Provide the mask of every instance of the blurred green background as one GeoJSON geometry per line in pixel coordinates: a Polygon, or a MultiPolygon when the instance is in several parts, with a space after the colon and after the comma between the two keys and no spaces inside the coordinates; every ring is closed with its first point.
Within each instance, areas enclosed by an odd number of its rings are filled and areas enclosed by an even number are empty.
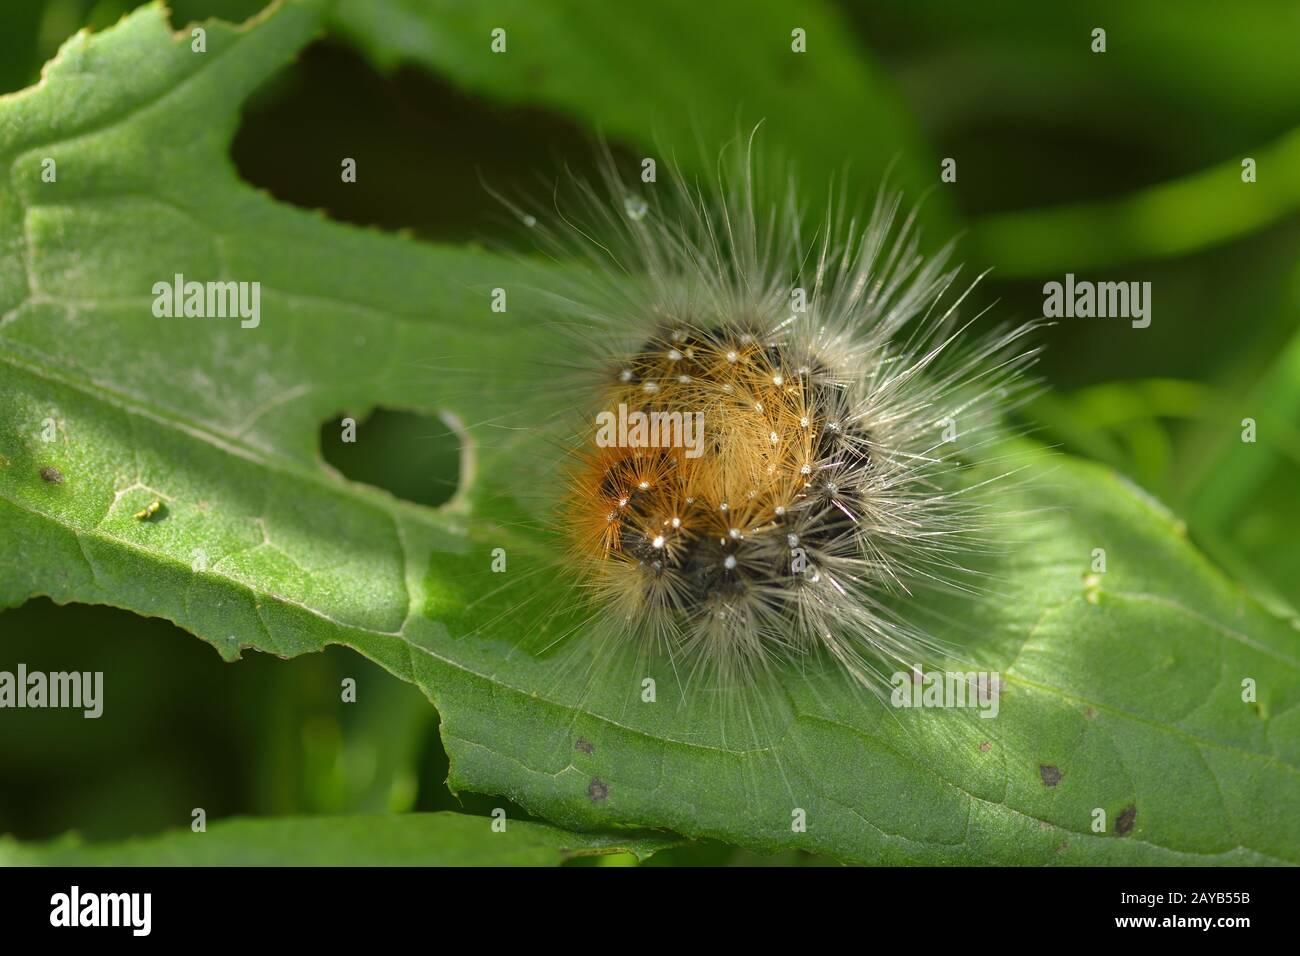
{"type": "MultiPolygon", "coordinates": [[[[1024,415],[1044,441],[1113,466],[1183,516],[1194,541],[1247,588],[1288,616],[1300,602],[1300,58],[1300,3],[930,3],[845,1],[815,5],[871,69],[916,132],[921,151],[903,163],[934,174],[927,233],[929,247],[962,230],[959,254],[973,273],[993,267],[976,298],[1006,320],[1040,316],[1043,283],[1073,272],[1083,279],[1152,282],[1153,323],[1143,331],[1116,320],[1065,319],[1043,333],[1045,394],[1024,415]],[[958,181],[937,186],[942,158],[957,158],[958,181]],[[1240,182],[1242,158],[1257,160],[1259,183],[1240,182]],[[1090,52],[1090,31],[1107,28],[1107,53],[1090,52]],[[1242,443],[1241,421],[1256,420],[1258,442],[1242,443]]],[[[231,667],[200,642],[167,624],[107,608],[56,607],[43,599],[0,614],[0,668],[108,670],[106,714],[95,722],[63,710],[10,712],[0,739],[0,832],[36,840],[74,829],[97,840],[187,826],[194,806],[210,817],[432,808],[485,813],[503,800],[448,793],[435,713],[418,691],[343,649],[286,662],[251,653],[231,667]],[[338,687],[345,676],[358,680],[358,703],[341,705],[338,687]]],[[[484,186],[533,191],[568,169],[594,170],[593,132],[574,116],[523,104],[506,106],[465,92],[434,72],[405,64],[381,71],[341,35],[326,35],[250,103],[232,152],[241,176],[285,202],[324,210],[334,218],[440,241],[519,241],[484,186]],[[337,163],[316,161],[361,150],[368,174],[354,188],[338,189],[337,163]]],[[[455,440],[438,421],[381,411],[362,423],[365,445],[342,445],[334,422],[322,426],[323,457],[343,473],[429,505],[447,500],[457,480],[455,440]]],[[[105,29],[135,5],[123,0],[7,0],[0,14],[0,93],[29,86],[63,40],[80,28],[105,29]]],[[[263,7],[261,0],[180,0],[172,5],[175,26],[211,15],[240,20],[263,7]]],[[[661,854],[654,863],[752,862],[754,858],[719,846],[692,846],[661,854]]],[[[812,99],[805,108],[829,129],[856,123],[812,99]]],[[[866,168],[897,154],[901,145],[883,141],[866,168]]],[[[636,156],[635,145],[610,137],[616,154],[636,156]]],[[[629,3],[630,17],[653,15],[629,3]]]]}

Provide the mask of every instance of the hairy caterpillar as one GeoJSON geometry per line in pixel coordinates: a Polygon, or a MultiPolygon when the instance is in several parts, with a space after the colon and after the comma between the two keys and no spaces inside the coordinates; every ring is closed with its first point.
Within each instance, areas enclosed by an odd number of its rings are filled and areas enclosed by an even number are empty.
{"type": "MultiPolygon", "coordinates": [[[[723,685],[748,685],[783,662],[822,656],[867,688],[882,686],[881,662],[912,668],[941,647],[912,612],[930,590],[970,587],[966,557],[986,546],[999,514],[988,492],[1014,468],[1000,469],[992,451],[1007,412],[1027,397],[1036,349],[1025,343],[1028,325],[975,334],[958,310],[970,288],[953,294],[959,269],[949,265],[951,244],[927,259],[920,254],[914,212],[899,224],[900,196],[881,192],[864,222],[833,201],[810,240],[803,239],[805,217],[791,190],[780,205],[763,204],[751,153],[746,153],[706,188],[675,172],[670,181],[633,191],[611,170],[603,186],[578,185],[575,209],[558,204],[560,225],[540,230],[544,245],[558,257],[585,256],[586,280],[554,294],[559,325],[573,341],[564,394],[580,403],[583,419],[573,430],[563,487],[556,492],[555,530],[593,611],[584,624],[643,654],[661,654],[685,671],[723,685]],[[984,464],[977,478],[965,474],[972,461],[984,464]]],[[[541,217],[514,209],[532,227],[541,217]]]]}

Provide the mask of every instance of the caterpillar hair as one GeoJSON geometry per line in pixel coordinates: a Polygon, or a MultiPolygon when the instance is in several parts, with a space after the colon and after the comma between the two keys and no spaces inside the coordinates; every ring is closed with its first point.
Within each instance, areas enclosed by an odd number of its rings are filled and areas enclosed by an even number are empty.
{"type": "Polygon", "coordinates": [[[976,332],[977,315],[961,314],[972,284],[960,287],[950,244],[928,257],[921,255],[916,210],[901,217],[901,196],[882,187],[869,214],[856,216],[845,198],[829,200],[813,231],[791,185],[777,202],[765,203],[751,143],[704,186],[673,168],[656,183],[629,185],[610,165],[603,182],[557,192],[554,213],[517,209],[556,258],[582,261],[581,278],[551,292],[556,327],[565,337],[563,370],[548,378],[580,418],[567,426],[562,476],[549,512],[566,571],[590,610],[581,629],[603,636],[597,647],[620,645],[671,661],[675,670],[716,685],[745,686],[791,662],[823,657],[864,687],[880,688],[885,664],[909,668],[944,651],[944,640],[922,624],[929,593],[978,587],[970,558],[993,545],[999,520],[998,490],[1016,470],[998,456],[1008,413],[1031,394],[1029,324],[976,332]]]}

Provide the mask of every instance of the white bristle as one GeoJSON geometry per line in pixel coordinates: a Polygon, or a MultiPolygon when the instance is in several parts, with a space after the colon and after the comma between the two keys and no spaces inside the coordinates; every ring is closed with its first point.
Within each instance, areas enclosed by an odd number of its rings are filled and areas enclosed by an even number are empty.
{"type": "Polygon", "coordinates": [[[754,195],[749,168],[743,164],[711,196],[677,175],[659,177],[652,216],[616,181],[606,190],[580,186],[579,209],[567,209],[553,237],[556,255],[577,253],[593,264],[562,294],[564,329],[576,335],[578,363],[592,370],[586,392],[565,391],[561,403],[586,406],[576,441],[583,463],[563,508],[586,518],[564,524],[600,533],[570,531],[581,577],[595,604],[595,628],[669,655],[696,654],[703,668],[727,679],[753,677],[778,661],[819,653],[867,685],[876,661],[920,660],[940,642],[922,626],[923,588],[966,587],[966,555],[996,525],[985,482],[966,488],[955,442],[945,442],[935,422],[957,418],[967,460],[1000,435],[1004,413],[1027,395],[1025,373],[1036,351],[1023,345],[1026,326],[981,338],[965,330],[956,314],[964,298],[946,250],[922,259],[912,219],[897,223],[898,196],[883,196],[863,219],[845,218],[834,203],[829,221],[807,225],[793,196],[773,207],[754,195]],[[621,406],[646,413],[676,413],[680,426],[701,415],[701,440],[690,449],[680,428],[676,445],[597,449],[590,426],[592,413],[621,406]],[[791,312],[791,289],[807,299],[807,308],[791,312]]]}

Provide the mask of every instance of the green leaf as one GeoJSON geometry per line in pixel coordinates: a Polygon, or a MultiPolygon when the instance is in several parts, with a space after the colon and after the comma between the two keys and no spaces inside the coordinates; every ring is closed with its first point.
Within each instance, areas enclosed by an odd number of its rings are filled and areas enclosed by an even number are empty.
{"type": "MultiPolygon", "coordinates": [[[[445,75],[475,93],[510,104],[530,104],[562,112],[619,143],[640,147],[662,160],[667,155],[705,177],[714,176],[717,149],[762,121],[766,140],[782,146],[803,182],[820,185],[849,169],[851,183],[870,192],[889,166],[897,162],[899,178],[913,196],[938,181],[938,158],[930,156],[897,96],[832,4],[814,0],[793,4],[718,0],[705,4],[674,0],[645,4],[612,4],[562,0],[543,4],[522,0],[487,3],[416,0],[340,0],[332,24],[385,68],[411,62],[445,75]],[[505,53],[491,51],[494,29],[505,30],[505,53]],[[803,29],[807,53],[792,51],[794,29],[803,29]]],[[[935,194],[924,212],[938,225],[948,198],[935,194]]]]}
{"type": "MultiPolygon", "coordinates": [[[[1300,466],[1300,333],[1295,333],[1243,399],[1225,405],[1222,424],[1210,440],[1202,442],[1206,459],[1193,477],[1186,510],[1194,529],[1214,542],[1214,555],[1223,554],[1240,575],[1262,580],[1262,588],[1276,591],[1275,602],[1283,606],[1300,607],[1300,562],[1290,530],[1300,521],[1300,504],[1295,493],[1300,466]],[[1250,441],[1244,440],[1248,430],[1255,432],[1250,441]]],[[[1295,270],[1294,288],[1300,291],[1300,269],[1295,270]]]]}
{"type": "Polygon", "coordinates": [[[1236,157],[1205,170],[1104,203],[1075,203],[1050,208],[991,213],[973,226],[973,238],[989,261],[999,263],[999,275],[1010,277],[1040,276],[1067,270],[1089,270],[1141,260],[1179,256],[1245,236],[1293,216],[1300,207],[1300,131],[1294,129],[1275,141],[1250,149],[1250,157],[1270,173],[1257,181],[1243,182],[1242,159],[1236,157]]]}
{"type": "Polygon", "coordinates": [[[670,843],[656,834],[573,834],[542,823],[507,820],[504,832],[492,831],[493,819],[442,811],[438,813],[237,819],[215,822],[206,832],[174,831],[162,835],[107,844],[84,844],[73,835],[43,844],[24,844],[0,836],[0,866],[555,866],[575,857],[631,853],[640,861],[670,843]]]}
{"type": "Polygon", "coordinates": [[[849,861],[927,863],[1300,863],[1300,651],[1295,630],[1246,598],[1187,543],[1176,519],[1106,470],[1061,457],[1007,500],[1042,517],[1009,523],[990,594],[950,608],[916,600],[910,608],[1003,678],[996,720],[968,710],[895,711],[851,688],[831,670],[783,673],[784,691],[757,699],[739,729],[698,693],[684,701],[666,665],[642,671],[573,640],[543,652],[568,620],[547,539],[529,530],[527,492],[555,463],[498,426],[570,400],[544,384],[544,357],[562,347],[537,319],[536,273],[478,250],[435,247],[343,226],[277,204],[240,183],[225,155],[241,100],[318,31],[320,6],[289,2],[240,30],[210,23],[205,55],[170,34],[160,7],[151,5],[102,35],[72,39],[39,86],[0,103],[0,534],[0,605],[36,596],[113,605],[172,620],[234,658],[244,646],[287,656],[344,643],[421,688],[440,711],[453,788],[502,794],[537,815],[573,829],[650,828],[724,840],[763,852],[799,848],[849,861]],[[340,410],[377,405],[456,414],[470,425],[458,497],[437,511],[409,504],[326,471],[314,447],[319,423],[340,410]],[[262,282],[262,324],[243,330],[235,320],[153,318],[151,285],[175,274],[262,282]],[[510,288],[509,312],[490,312],[489,290],[510,288]],[[508,549],[509,573],[489,572],[494,547],[508,549]],[[657,703],[640,702],[642,677],[657,678],[657,703]],[[40,181],[43,157],[57,159],[58,183],[40,181]],[[156,498],[164,508],[148,521],[133,517],[156,498]],[[1091,575],[1096,548],[1107,551],[1106,573],[1091,575]],[[1243,701],[1243,680],[1257,684],[1257,701],[1243,701]],[[521,642],[530,623],[543,640],[521,642]]]}

